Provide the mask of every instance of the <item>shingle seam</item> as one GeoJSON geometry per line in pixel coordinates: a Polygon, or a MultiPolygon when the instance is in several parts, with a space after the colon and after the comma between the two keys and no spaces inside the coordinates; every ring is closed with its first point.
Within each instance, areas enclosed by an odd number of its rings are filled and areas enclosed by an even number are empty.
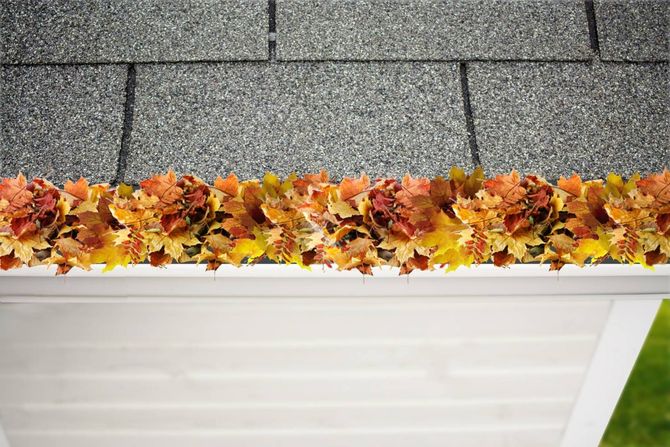
{"type": "Polygon", "coordinates": [[[277,52],[276,27],[276,0],[268,0],[268,15],[269,19],[268,42],[268,60],[271,62],[276,62],[277,58],[276,56],[277,52]]]}
{"type": "Polygon", "coordinates": [[[117,164],[117,172],[112,184],[117,185],[124,181],[127,164],[127,160],[130,148],[131,137],[134,114],[135,91],[136,81],[136,68],[134,64],[129,64],[128,69],[126,88],[126,96],[124,108],[124,117],[121,142],[121,147],[119,153],[117,164]]]}
{"type": "Polygon", "coordinates": [[[460,63],[459,67],[464,113],[465,119],[471,158],[474,166],[480,166],[481,164],[476,138],[475,127],[472,112],[467,74],[467,63],[460,63]]]}
{"type": "Polygon", "coordinates": [[[595,11],[594,0],[585,0],[585,7],[587,19],[589,35],[590,43],[591,48],[594,53],[596,57],[600,58],[600,50],[598,34],[596,18],[595,11]]]}

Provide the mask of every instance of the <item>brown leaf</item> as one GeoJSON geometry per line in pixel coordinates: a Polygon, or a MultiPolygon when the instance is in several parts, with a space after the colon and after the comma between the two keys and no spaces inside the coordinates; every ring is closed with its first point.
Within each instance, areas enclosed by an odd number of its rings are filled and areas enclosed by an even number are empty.
{"type": "Polygon", "coordinates": [[[18,268],[22,266],[22,260],[17,257],[10,255],[0,256],[0,269],[5,270],[13,269],[14,268],[18,268]]]}
{"type": "Polygon", "coordinates": [[[645,253],[645,261],[648,265],[665,264],[669,258],[663,253],[661,253],[659,248],[657,248],[653,251],[645,253]]]}
{"type": "Polygon", "coordinates": [[[509,253],[505,250],[506,251],[500,251],[493,254],[494,265],[498,267],[505,266],[509,265],[514,263],[516,259],[514,255],[509,253]]]}
{"type": "Polygon", "coordinates": [[[153,267],[161,266],[165,265],[171,262],[172,258],[171,256],[165,253],[163,249],[159,250],[161,251],[153,252],[149,255],[150,263],[153,267]]]}

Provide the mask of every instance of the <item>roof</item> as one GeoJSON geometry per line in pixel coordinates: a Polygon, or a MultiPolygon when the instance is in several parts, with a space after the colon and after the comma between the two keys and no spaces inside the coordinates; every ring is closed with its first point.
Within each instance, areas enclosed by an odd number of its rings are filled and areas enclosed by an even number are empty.
{"type": "Polygon", "coordinates": [[[94,181],[134,183],[158,171],[174,168],[181,173],[194,173],[208,180],[232,171],[245,178],[260,177],[267,169],[281,174],[330,170],[334,178],[366,172],[374,176],[443,175],[453,164],[469,168],[481,163],[489,175],[516,169],[553,178],[576,171],[587,177],[605,176],[611,169],[622,174],[657,171],[668,165],[670,138],[668,51],[670,3],[665,0],[512,0],[358,0],[117,0],[108,3],[77,0],[5,0],[2,12],[2,135],[0,176],[45,175],[56,183],[83,175],[94,181]]]}

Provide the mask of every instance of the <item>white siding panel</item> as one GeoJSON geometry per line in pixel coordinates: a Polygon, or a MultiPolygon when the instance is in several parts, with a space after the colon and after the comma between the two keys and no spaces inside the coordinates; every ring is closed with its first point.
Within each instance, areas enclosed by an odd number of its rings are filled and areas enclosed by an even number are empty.
{"type": "Polygon", "coordinates": [[[152,433],[109,431],[37,433],[26,432],[16,433],[11,437],[12,447],[145,447],[149,446],[172,447],[349,447],[357,446],[374,447],[443,447],[448,446],[469,447],[554,447],[560,442],[561,429],[554,426],[532,426],[512,427],[502,430],[498,427],[483,426],[469,431],[454,432],[440,429],[428,429],[414,430],[395,427],[387,427],[374,430],[351,430],[345,431],[336,429],[275,431],[263,430],[252,430],[221,433],[207,433],[202,431],[186,432],[173,431],[152,433]]]}
{"type": "Polygon", "coordinates": [[[590,301],[489,299],[445,301],[435,297],[338,299],[228,298],[210,302],[56,303],[43,302],[0,304],[0,416],[12,447],[148,447],[377,446],[542,447],[557,446],[611,305],[607,300],[590,301]]]}
{"type": "Polygon", "coordinates": [[[282,340],[306,340],[319,339],[342,340],[378,338],[513,337],[597,333],[606,318],[610,302],[586,301],[557,302],[535,301],[514,301],[494,298],[490,301],[466,302],[440,302],[439,298],[408,298],[378,299],[291,299],[269,298],[245,299],[222,299],[220,303],[124,303],[106,304],[100,303],[72,304],[56,303],[4,304],[0,317],[0,347],[16,343],[78,344],[83,343],[146,344],[183,343],[263,342],[282,340]]]}

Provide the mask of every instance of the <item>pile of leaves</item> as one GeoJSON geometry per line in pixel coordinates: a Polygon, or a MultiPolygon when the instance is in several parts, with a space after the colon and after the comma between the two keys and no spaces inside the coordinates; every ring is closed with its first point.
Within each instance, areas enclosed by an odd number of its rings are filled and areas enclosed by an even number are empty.
{"type": "Polygon", "coordinates": [[[56,264],[59,275],[75,267],[88,269],[94,264],[105,264],[106,269],[146,262],[154,266],[188,262],[206,263],[209,270],[224,264],[242,265],[263,260],[307,266],[318,264],[370,274],[372,267],[383,265],[400,267],[400,273],[438,268],[453,270],[461,266],[491,262],[498,266],[539,261],[549,263],[552,270],[567,264],[599,263],[607,259],[650,266],[667,262],[670,255],[670,171],[625,180],[612,173],[604,180],[583,181],[579,176],[561,177],[555,186],[538,176],[521,176],[516,171],[487,180],[480,168],[469,175],[454,167],[448,177],[391,179],[347,178],[338,183],[329,181],[327,172],[299,177],[292,175],[283,180],[270,173],[260,180],[239,181],[233,174],[210,185],[194,176],[177,177],[173,171],[142,181],[138,190],[128,185],[89,184],[84,178],[67,182],[62,189],[43,179],[5,178],[0,185],[0,268],[56,264]]]}

